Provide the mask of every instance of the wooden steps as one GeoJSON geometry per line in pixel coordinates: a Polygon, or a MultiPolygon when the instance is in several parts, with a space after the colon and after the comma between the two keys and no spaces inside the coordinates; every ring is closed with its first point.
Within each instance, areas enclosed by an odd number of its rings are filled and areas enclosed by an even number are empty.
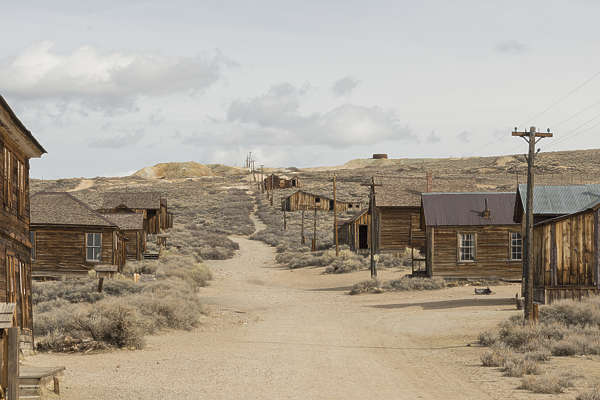
{"type": "Polygon", "coordinates": [[[159,253],[144,253],[144,259],[147,260],[158,260],[159,258],[159,253]]]}

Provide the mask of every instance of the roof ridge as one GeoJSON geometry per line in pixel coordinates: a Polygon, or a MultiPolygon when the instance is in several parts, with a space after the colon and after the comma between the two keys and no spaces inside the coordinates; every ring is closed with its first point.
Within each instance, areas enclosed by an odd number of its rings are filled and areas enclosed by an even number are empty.
{"type": "Polygon", "coordinates": [[[68,192],[37,192],[33,197],[40,195],[62,195],[67,197],[73,200],[77,203],[84,207],[87,211],[89,211],[94,215],[98,217],[107,223],[112,227],[118,227],[114,222],[110,221],[101,214],[93,209],[88,205],[68,192]]]}

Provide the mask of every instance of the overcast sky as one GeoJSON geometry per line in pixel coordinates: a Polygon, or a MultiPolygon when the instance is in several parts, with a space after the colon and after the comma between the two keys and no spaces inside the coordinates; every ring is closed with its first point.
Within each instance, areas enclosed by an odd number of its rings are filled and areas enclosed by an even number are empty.
{"type": "Polygon", "coordinates": [[[186,161],[240,165],[247,151],[254,151],[258,161],[272,167],[333,165],[383,152],[393,157],[434,157],[486,155],[525,152],[524,142],[509,136],[513,126],[551,128],[557,138],[542,142],[542,151],[600,147],[600,77],[600,26],[597,22],[600,6],[593,1],[422,1],[203,1],[101,1],[43,1],[12,2],[0,15],[0,76],[0,92],[49,153],[32,162],[32,176],[47,178],[125,174],[157,162],[186,161]]]}

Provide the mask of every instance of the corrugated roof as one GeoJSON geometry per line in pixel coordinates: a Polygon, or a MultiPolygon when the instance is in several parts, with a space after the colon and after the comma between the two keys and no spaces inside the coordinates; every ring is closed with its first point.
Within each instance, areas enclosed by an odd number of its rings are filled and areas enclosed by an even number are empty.
{"type": "Polygon", "coordinates": [[[516,192],[480,192],[476,193],[423,193],[422,200],[426,226],[472,226],[495,225],[514,225],[513,216],[514,205],[516,196],[516,192]],[[483,214],[486,198],[490,212],[490,218],[483,217],[483,214]]]}
{"type": "Polygon", "coordinates": [[[123,230],[143,230],[143,214],[137,213],[102,213],[103,216],[123,230]]]}
{"type": "Polygon", "coordinates": [[[161,196],[160,192],[108,192],[103,194],[103,209],[110,209],[122,206],[133,209],[160,209],[160,204],[161,196]]]}
{"type": "MultiPolygon", "coordinates": [[[[534,186],[534,214],[543,215],[555,215],[572,214],[589,208],[600,202],[600,184],[591,184],[587,185],[570,185],[534,186]]],[[[527,185],[522,183],[519,187],[519,193],[523,209],[527,201],[527,185]]]]}
{"type": "Polygon", "coordinates": [[[30,223],[33,225],[77,225],[90,226],[117,227],[114,223],[110,221],[84,203],[77,199],[69,193],[63,192],[42,192],[31,196],[31,201],[30,223]]]}

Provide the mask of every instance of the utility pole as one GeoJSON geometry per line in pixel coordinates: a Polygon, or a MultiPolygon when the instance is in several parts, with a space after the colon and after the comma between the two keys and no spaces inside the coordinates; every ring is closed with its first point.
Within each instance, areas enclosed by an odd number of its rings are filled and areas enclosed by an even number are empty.
{"type": "Polygon", "coordinates": [[[374,177],[371,178],[371,183],[363,186],[369,186],[370,190],[369,199],[369,213],[371,218],[370,225],[371,229],[370,236],[370,262],[371,278],[377,278],[377,269],[374,257],[375,249],[375,199],[375,186],[381,186],[381,184],[375,184],[374,177]]]}
{"type": "Polygon", "coordinates": [[[535,145],[543,138],[549,138],[554,136],[548,128],[547,133],[537,132],[535,127],[531,127],[528,131],[519,132],[516,127],[511,136],[517,136],[523,138],[529,145],[529,151],[526,157],[528,163],[527,186],[526,221],[525,236],[525,246],[526,258],[523,266],[524,270],[524,295],[525,299],[524,310],[524,321],[530,323],[534,322],[534,315],[533,288],[534,276],[533,253],[533,213],[534,181],[534,164],[536,153],[535,145]]]}
{"type": "Polygon", "coordinates": [[[337,210],[336,189],[336,175],[334,172],[333,179],[333,197],[334,205],[333,209],[334,213],[334,237],[335,241],[336,257],[340,256],[339,255],[338,231],[337,220],[337,210]]]}
{"type": "Polygon", "coordinates": [[[274,187],[273,185],[274,179],[273,172],[271,175],[271,184],[270,182],[271,190],[270,205],[273,206],[274,187]]]}
{"type": "Polygon", "coordinates": [[[316,238],[317,222],[317,207],[315,204],[314,209],[314,223],[313,234],[311,250],[314,251],[312,252],[316,251],[316,246],[317,242],[316,238]]]}
{"type": "Polygon", "coordinates": [[[302,208],[301,226],[301,244],[305,244],[304,226],[305,216],[305,210],[303,209],[302,208]]]}
{"type": "Polygon", "coordinates": [[[260,177],[261,193],[264,193],[264,184],[265,186],[264,177],[264,164],[261,164],[260,177]]]}
{"type": "Polygon", "coordinates": [[[284,208],[283,213],[283,229],[284,231],[287,230],[287,223],[286,212],[284,208]]]}

